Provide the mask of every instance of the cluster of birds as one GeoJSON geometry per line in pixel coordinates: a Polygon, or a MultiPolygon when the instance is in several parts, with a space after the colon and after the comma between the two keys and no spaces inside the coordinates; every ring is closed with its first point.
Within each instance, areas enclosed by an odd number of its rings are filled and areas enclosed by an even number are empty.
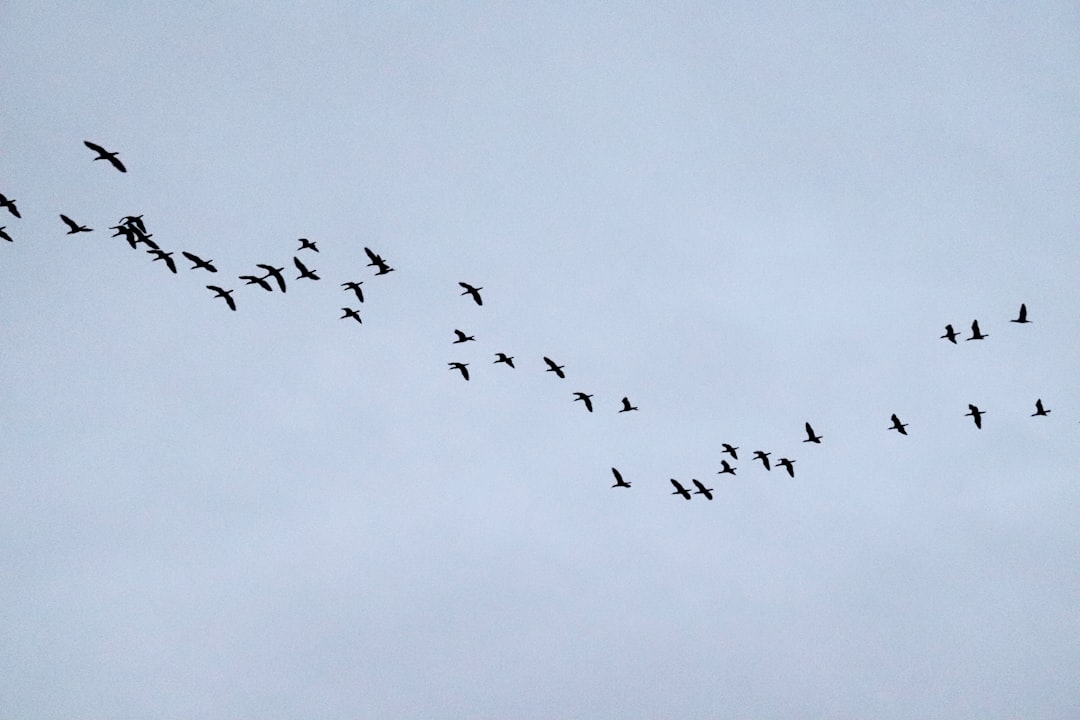
{"type": "MultiPolygon", "coordinates": [[[[113,237],[123,237],[133,250],[144,246],[154,262],[161,261],[174,274],[178,273],[174,252],[163,250],[147,229],[142,215],[127,215],[109,229],[115,230],[113,237]]],[[[267,292],[286,292],[285,268],[266,263],[256,263],[259,272],[237,276],[248,285],[254,285],[267,292]]],[[[298,238],[299,245],[292,257],[292,262],[298,274],[295,280],[321,281],[321,276],[300,258],[300,252],[320,253],[316,243],[306,238],[298,238]]],[[[690,481],[696,489],[692,492],[675,478],[671,478],[673,494],[690,501],[693,495],[702,495],[711,501],[715,490],[694,477],[690,481]]],[[[92,160],[105,160],[121,173],[128,172],[118,155],[93,142],[84,141],[84,145],[97,154],[92,160]]],[[[218,273],[213,261],[185,250],[179,253],[192,264],[190,270],[218,273]]],[[[374,267],[376,277],[395,271],[380,254],[365,246],[369,267],[374,267]]],[[[237,309],[234,290],[207,283],[206,288],[222,299],[233,312],[237,309]]],[[[460,294],[471,298],[477,306],[483,306],[482,288],[463,281],[458,283],[463,290],[460,294]]],[[[352,293],[358,303],[364,303],[363,280],[350,280],[340,284],[344,291],[352,293]]],[[[77,222],[66,215],[59,214],[70,235],[93,232],[92,228],[77,222]]],[[[562,379],[566,379],[565,366],[544,355],[545,370],[562,379]]],[[[972,417],[975,427],[981,430],[985,411],[970,403],[964,417],[972,417]]],[[[572,393],[574,402],[582,402],[587,412],[594,412],[593,394],[577,391],[572,393]]],[[[0,206],[16,218],[22,218],[15,201],[0,193],[0,206]]],[[[893,412],[888,429],[907,436],[907,425],[893,412]]],[[[755,450],[752,459],[760,462],[765,471],[771,471],[770,452],[755,450]]],[[[971,323],[971,336],[964,341],[980,341],[990,337],[980,329],[978,319],[971,323]]],[[[468,362],[452,361],[447,364],[467,381],[470,377],[468,362]]],[[[617,468],[611,467],[615,482],[611,488],[630,488],[631,484],[617,468]]],[[[342,320],[351,319],[363,324],[358,307],[342,307],[342,320]]],[[[820,444],[823,438],[806,422],[804,443],[820,444]]],[[[496,351],[494,363],[516,368],[514,356],[496,351]]],[[[475,342],[476,338],[459,329],[454,329],[454,345],[475,342]]],[[[794,458],[780,457],[775,466],[784,468],[790,477],[794,478],[794,458]]],[[[955,345],[959,337],[952,324],[947,324],[941,338],[955,345]]],[[[737,468],[722,457],[718,474],[735,476],[737,468]]],[[[1022,303],[1017,317],[1009,322],[1029,325],[1027,306],[1022,303]]],[[[737,462],[739,447],[722,442],[722,452],[737,462]]],[[[1035,402],[1033,417],[1047,416],[1050,412],[1039,397],[1035,402]]],[[[639,411],[625,395],[618,413],[639,411]]],[[[0,238],[13,242],[4,225],[0,227],[0,238]]]]}

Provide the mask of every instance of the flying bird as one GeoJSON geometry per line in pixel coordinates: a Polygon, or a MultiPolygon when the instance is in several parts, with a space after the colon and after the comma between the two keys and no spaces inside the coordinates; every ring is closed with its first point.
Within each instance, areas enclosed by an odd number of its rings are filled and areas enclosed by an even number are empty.
{"type": "Polygon", "coordinates": [[[722,443],[723,448],[722,453],[728,453],[732,458],[738,460],[736,451],[740,448],[731,445],[727,443],[722,443]]]}
{"type": "Polygon", "coordinates": [[[153,261],[164,260],[170,271],[175,274],[177,273],[176,265],[172,257],[173,252],[166,252],[159,249],[151,249],[146,252],[155,256],[153,261]]]}
{"type": "Polygon", "coordinates": [[[769,461],[768,457],[772,453],[761,451],[754,451],[754,459],[757,459],[761,461],[765,469],[771,471],[770,461],[769,461]]]}
{"type": "Polygon", "coordinates": [[[722,465],[722,469],[717,474],[729,474],[736,475],[736,469],[730,465],[726,459],[721,460],[722,465]]]}
{"type": "Polygon", "coordinates": [[[682,495],[687,501],[692,499],[690,492],[684,487],[675,479],[671,479],[670,481],[675,488],[675,491],[671,494],[676,495],[674,494],[682,495]]]}
{"type": "Polygon", "coordinates": [[[985,339],[989,335],[982,334],[979,328],[978,321],[974,320],[971,327],[972,331],[972,336],[966,339],[966,341],[975,340],[980,340],[985,339]]]}
{"type": "Polygon", "coordinates": [[[1036,406],[1036,412],[1031,415],[1032,417],[1039,416],[1045,416],[1049,414],[1052,410],[1044,409],[1041,399],[1037,399],[1035,404],[1036,406]]]}
{"type": "Polygon", "coordinates": [[[210,272],[217,273],[217,268],[212,264],[213,260],[205,260],[194,254],[186,251],[181,251],[183,256],[193,263],[192,270],[200,269],[204,269],[210,272]]]}
{"type": "Polygon", "coordinates": [[[344,314],[338,319],[354,318],[357,322],[363,324],[358,310],[349,308],[342,308],[344,314]]]}
{"type": "Polygon", "coordinates": [[[548,366],[546,371],[550,371],[555,373],[559,378],[566,378],[563,370],[565,366],[557,365],[554,361],[549,358],[545,356],[543,359],[548,366]]]}
{"type": "Polygon", "coordinates": [[[475,337],[470,335],[466,335],[462,330],[456,329],[454,331],[457,337],[452,344],[458,344],[470,341],[476,341],[475,337]]]}
{"type": "Polygon", "coordinates": [[[134,232],[131,228],[123,225],[109,227],[117,231],[111,237],[123,236],[132,249],[137,249],[138,241],[134,232]]]}
{"type": "Polygon", "coordinates": [[[807,438],[802,441],[804,442],[810,442],[820,444],[822,437],[815,434],[809,422],[805,422],[805,429],[807,434],[807,438]]]}
{"type": "Polygon", "coordinates": [[[301,274],[296,279],[304,279],[319,280],[320,278],[315,271],[309,270],[298,258],[294,256],[293,259],[294,264],[301,274]]]}
{"type": "Polygon", "coordinates": [[[246,281],[247,285],[256,284],[265,290],[271,293],[272,288],[264,278],[250,275],[243,275],[238,278],[246,281]]]}
{"type": "Polygon", "coordinates": [[[713,494],[712,496],[713,489],[705,487],[700,481],[696,479],[691,480],[698,489],[694,494],[701,494],[705,496],[709,501],[713,500],[713,494]]]}
{"type": "Polygon", "coordinates": [[[118,171],[126,173],[127,171],[125,167],[117,157],[118,152],[111,152],[96,144],[89,141],[84,141],[84,145],[99,154],[93,160],[108,160],[118,171]]]}
{"type": "Polygon", "coordinates": [[[794,477],[793,463],[796,461],[785,458],[778,459],[778,465],[785,467],[790,477],[794,477]]]}
{"type": "Polygon", "coordinates": [[[513,361],[513,356],[508,356],[501,352],[496,353],[497,358],[493,363],[504,363],[513,368],[515,367],[513,361]]]}
{"type": "Polygon", "coordinates": [[[1019,310],[1019,314],[1017,318],[1009,321],[1011,322],[1023,324],[1033,322],[1027,319],[1027,313],[1026,304],[1022,303],[1019,310]]]}
{"type": "Polygon", "coordinates": [[[575,397],[574,401],[583,401],[589,413],[593,412],[593,406],[591,400],[593,395],[580,392],[574,392],[575,397]]]}
{"type": "Polygon", "coordinates": [[[622,401],[623,408],[618,411],[619,413],[633,411],[637,411],[639,407],[632,406],[628,398],[623,396],[622,401]]]}
{"type": "Polygon", "coordinates": [[[981,430],[982,424],[981,416],[986,412],[980,410],[975,404],[969,404],[969,412],[964,415],[973,417],[974,422],[977,428],[981,430]]]}
{"type": "Polygon", "coordinates": [[[940,339],[946,339],[952,343],[956,344],[957,335],[952,325],[948,323],[945,327],[946,334],[940,337],[940,339]]]}
{"type": "Polygon", "coordinates": [[[121,219],[120,224],[128,226],[136,227],[140,232],[145,233],[146,229],[145,225],[143,221],[143,215],[137,216],[126,216],[121,219]]]}
{"type": "Polygon", "coordinates": [[[460,371],[464,379],[467,381],[469,380],[469,374],[467,368],[468,363],[455,362],[451,362],[447,364],[453,369],[461,370],[460,371]]]}
{"type": "Polygon", "coordinates": [[[360,287],[363,281],[357,282],[348,281],[348,282],[340,284],[347,291],[353,291],[357,298],[358,302],[364,303],[363,293],[360,287]]]}
{"type": "Polygon", "coordinates": [[[901,422],[897,415],[894,412],[891,416],[892,426],[886,429],[891,430],[895,430],[904,435],[908,434],[906,430],[907,424],[901,422]]]}
{"type": "Polygon", "coordinates": [[[482,305],[482,299],[478,291],[484,288],[480,287],[476,287],[464,282],[457,283],[466,290],[460,295],[471,295],[477,305],[482,305]]]}
{"type": "Polygon", "coordinates": [[[0,237],[9,242],[13,242],[12,238],[6,232],[6,226],[0,226],[0,237]]]}
{"type": "Polygon", "coordinates": [[[299,238],[300,245],[297,251],[305,249],[309,249],[315,252],[319,252],[315,242],[310,241],[306,238],[299,238]]]}
{"type": "Polygon", "coordinates": [[[286,293],[286,283],[283,275],[284,267],[278,268],[272,266],[268,264],[256,264],[258,268],[265,270],[267,274],[263,278],[264,280],[273,277],[282,293],[286,293]]]}
{"type": "Polygon", "coordinates": [[[21,218],[21,215],[18,210],[14,200],[8,198],[1,193],[0,194],[0,207],[7,208],[9,212],[17,218],[21,218]]]}
{"type": "Polygon", "coordinates": [[[227,290],[215,285],[207,285],[206,288],[215,292],[215,297],[220,297],[224,299],[232,311],[236,311],[236,305],[232,295],[233,290],[227,290]]]}
{"type": "Polygon", "coordinates": [[[611,469],[616,481],[615,484],[611,486],[612,488],[619,487],[624,487],[628,488],[631,487],[631,483],[624,481],[624,480],[621,474],[616,468],[612,467],[611,469]]]}
{"type": "Polygon", "coordinates": [[[82,232],[91,232],[92,229],[84,225],[80,225],[64,214],[60,214],[60,218],[69,228],[68,235],[75,234],[82,232]]]}
{"type": "Polygon", "coordinates": [[[390,267],[381,256],[375,253],[369,248],[365,247],[364,250],[371,262],[368,263],[368,266],[373,266],[379,268],[375,275],[382,275],[394,270],[394,268],[390,267]]]}

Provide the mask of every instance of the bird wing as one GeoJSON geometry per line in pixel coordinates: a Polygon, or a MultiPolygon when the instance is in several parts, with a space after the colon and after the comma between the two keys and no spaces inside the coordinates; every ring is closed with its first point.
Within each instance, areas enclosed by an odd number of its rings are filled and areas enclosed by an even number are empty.
{"type": "Polygon", "coordinates": [[[704,493],[710,492],[700,481],[696,479],[691,480],[700,492],[704,493]]]}
{"type": "Polygon", "coordinates": [[[373,264],[379,264],[383,263],[383,259],[379,255],[375,253],[369,248],[365,246],[365,252],[373,264]]]}
{"type": "Polygon", "coordinates": [[[67,216],[63,214],[60,214],[60,217],[65,224],[67,224],[72,231],[78,231],[80,226],[67,216]]]}
{"type": "Polygon", "coordinates": [[[586,407],[589,412],[593,412],[593,407],[590,396],[583,396],[583,400],[586,407]]]}
{"type": "Polygon", "coordinates": [[[120,160],[113,155],[108,155],[106,159],[120,172],[127,173],[126,168],[120,160]]]}
{"type": "Polygon", "coordinates": [[[96,144],[89,141],[84,141],[84,145],[90,149],[104,156],[108,155],[108,151],[101,146],[96,144]]]}
{"type": "Polygon", "coordinates": [[[620,472],[616,468],[612,467],[611,469],[618,484],[625,484],[622,476],[620,472]]]}
{"type": "Polygon", "coordinates": [[[676,479],[670,479],[670,481],[675,488],[677,492],[684,494],[684,495],[688,493],[687,489],[680,484],[676,479]]]}

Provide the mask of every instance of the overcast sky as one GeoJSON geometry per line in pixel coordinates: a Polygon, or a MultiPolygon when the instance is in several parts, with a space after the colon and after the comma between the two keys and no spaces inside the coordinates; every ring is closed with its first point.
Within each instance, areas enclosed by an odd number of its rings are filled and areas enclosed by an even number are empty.
{"type": "Polygon", "coordinates": [[[13,243],[0,242],[0,718],[1063,718],[1080,716],[1080,218],[1080,14],[1075,3],[418,3],[70,3],[15,0],[0,7],[0,190],[23,215],[0,214],[13,243]],[[110,234],[123,215],[140,215],[179,273],[110,234]],[[243,284],[259,262],[286,268],[286,294],[243,284]],[[755,449],[794,460],[795,478],[749,459],[755,449]],[[670,478],[714,488],[714,500],[673,496],[670,478]],[[119,152],[128,173],[94,160],[85,139],[119,152]],[[976,318],[987,340],[940,340],[948,322],[966,339],[976,318]],[[379,252],[395,270],[375,277],[363,247],[379,252]],[[181,250],[212,260],[220,272],[192,271],[181,250]],[[483,306],[461,294],[460,280],[482,287],[483,306]],[[293,255],[323,278],[297,281],[293,255]],[[67,236],[61,213],[95,230],[67,236]],[[234,290],[235,313],[205,285],[234,290]],[[544,371],[544,355],[565,366],[565,380],[544,371]],[[969,402],[986,411],[980,431],[966,415],[969,402]],[[907,438],[888,429],[892,412],[909,425],[907,438]],[[339,284],[363,280],[363,305],[339,284]],[[824,440],[803,444],[807,420],[824,440]],[[613,490],[613,466],[633,485],[613,490]],[[1031,324],[1011,323],[1026,302],[1031,324]],[[468,382],[447,363],[468,362],[468,382]],[[592,414],[572,394],[593,394],[592,414]],[[618,414],[623,395],[641,410],[618,414]],[[454,328],[477,338],[454,346],[454,328]],[[726,457],[738,474],[716,474],[726,457]],[[1039,397],[1051,414],[1032,418],[1039,397]]]}

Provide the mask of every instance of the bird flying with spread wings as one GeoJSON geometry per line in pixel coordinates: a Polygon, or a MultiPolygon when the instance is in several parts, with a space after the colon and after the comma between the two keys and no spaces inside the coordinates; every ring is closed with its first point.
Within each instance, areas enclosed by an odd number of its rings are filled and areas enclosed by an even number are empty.
{"type": "Polygon", "coordinates": [[[476,287],[464,282],[458,282],[459,285],[464,288],[464,292],[460,294],[463,295],[470,294],[477,305],[482,305],[483,303],[479,291],[483,289],[482,287],[476,287]]]}
{"type": "Polygon", "coordinates": [[[125,173],[127,172],[126,168],[118,158],[118,152],[110,152],[101,146],[89,141],[84,141],[84,145],[99,154],[93,160],[107,160],[119,171],[125,173]]]}

